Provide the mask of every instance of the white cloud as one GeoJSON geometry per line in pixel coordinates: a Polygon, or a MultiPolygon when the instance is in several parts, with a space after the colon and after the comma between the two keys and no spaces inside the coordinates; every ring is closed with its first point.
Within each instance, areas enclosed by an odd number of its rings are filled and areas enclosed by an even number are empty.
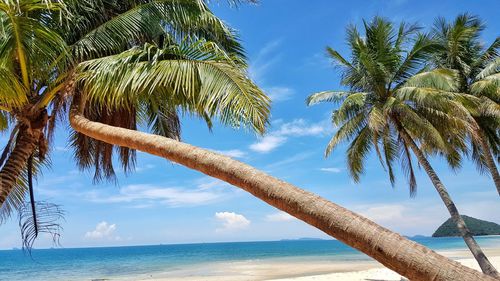
{"type": "Polygon", "coordinates": [[[276,162],[274,162],[266,166],[266,169],[274,169],[285,166],[289,164],[293,164],[299,161],[305,160],[315,154],[311,151],[307,151],[305,152],[301,152],[297,154],[293,155],[289,157],[276,162]]]}
{"type": "Polygon", "coordinates": [[[318,136],[320,136],[330,132],[330,125],[323,121],[318,123],[309,123],[303,119],[296,119],[287,123],[278,122],[275,124],[279,124],[279,128],[271,132],[266,136],[260,139],[258,142],[251,144],[249,148],[254,151],[262,153],[266,153],[271,151],[282,145],[291,137],[318,136]]]}
{"type": "Polygon", "coordinates": [[[296,218],[292,216],[287,213],[281,211],[271,214],[267,215],[265,219],[270,222],[284,222],[289,221],[296,220],[296,218]]]}
{"type": "Polygon", "coordinates": [[[267,77],[268,72],[270,72],[273,67],[281,58],[281,56],[278,48],[280,47],[282,39],[278,39],[269,42],[252,58],[250,63],[249,70],[249,74],[252,79],[264,89],[273,102],[278,102],[282,101],[289,100],[294,93],[294,90],[288,87],[282,86],[270,85],[266,85],[265,77],[267,77]]]}
{"type": "Polygon", "coordinates": [[[93,231],[86,232],[85,237],[87,239],[115,239],[120,237],[114,237],[113,235],[116,229],[116,224],[110,224],[105,221],[98,223],[96,227],[93,231]]]}
{"type": "Polygon", "coordinates": [[[252,222],[243,216],[243,215],[232,212],[216,212],[215,214],[215,218],[220,221],[222,222],[222,227],[215,230],[218,232],[223,232],[230,231],[239,230],[247,228],[250,224],[252,222]]]}
{"type": "Polygon", "coordinates": [[[294,90],[290,88],[286,87],[283,87],[277,86],[275,87],[265,88],[264,91],[273,102],[285,101],[291,99],[291,98],[294,94],[294,90]]]}
{"type": "Polygon", "coordinates": [[[237,149],[234,149],[230,150],[214,150],[214,152],[218,153],[234,158],[244,158],[247,154],[247,153],[241,150],[237,149]]]}
{"type": "Polygon", "coordinates": [[[250,144],[250,149],[254,151],[262,153],[266,153],[271,151],[283,144],[286,140],[286,138],[284,137],[271,135],[267,135],[267,136],[262,137],[259,141],[251,145],[250,144]]]}
{"type": "Polygon", "coordinates": [[[324,172],[333,173],[339,173],[343,170],[342,169],[334,167],[329,167],[327,168],[321,168],[320,170],[324,172]]]}
{"type": "Polygon", "coordinates": [[[280,128],[277,132],[278,135],[285,136],[315,136],[323,134],[326,130],[324,124],[319,123],[315,124],[309,124],[303,119],[296,119],[291,122],[282,124],[280,128]]]}
{"type": "Polygon", "coordinates": [[[260,81],[269,70],[280,58],[280,56],[275,54],[273,55],[274,51],[278,48],[282,41],[278,39],[279,40],[274,40],[269,42],[259,51],[255,57],[251,60],[249,68],[249,74],[252,79],[257,82],[262,82],[260,81]]]}

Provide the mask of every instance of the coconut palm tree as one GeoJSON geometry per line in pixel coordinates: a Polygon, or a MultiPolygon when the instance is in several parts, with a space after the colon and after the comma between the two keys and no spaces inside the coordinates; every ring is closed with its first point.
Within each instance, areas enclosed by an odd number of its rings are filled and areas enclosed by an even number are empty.
{"type": "Polygon", "coordinates": [[[490,276],[485,275],[446,258],[429,249],[387,229],[380,226],[369,220],[327,200],[269,175],[246,164],[217,153],[168,138],[137,131],[104,124],[87,119],[80,112],[82,107],[86,107],[83,100],[75,102],[70,113],[70,121],[73,129],[95,139],[120,146],[138,150],[167,159],[239,187],[269,204],[321,230],[342,242],[372,257],[387,267],[412,280],[419,281],[429,280],[442,281],[468,280],[472,281],[483,280],[498,280],[490,276]]]}
{"type": "MultiPolygon", "coordinates": [[[[157,40],[142,42],[146,33],[138,33],[133,29],[132,36],[120,41],[116,28],[122,23],[130,29],[141,17],[132,17],[127,22],[121,15],[135,15],[119,9],[114,12],[100,13],[81,21],[82,26],[91,26],[97,31],[84,39],[82,48],[70,48],[76,44],[69,44],[70,64],[62,67],[67,74],[58,90],[49,90],[52,94],[35,97],[34,105],[48,106],[52,118],[54,108],[62,108],[69,97],[73,106],[70,117],[71,126],[78,132],[73,138],[77,161],[84,167],[93,167],[105,177],[113,175],[109,166],[102,168],[101,163],[111,163],[113,149],[108,145],[118,145],[123,166],[128,167],[133,163],[130,157],[135,149],[158,155],[226,181],[242,188],[276,207],[282,209],[377,259],[387,266],[414,280],[495,280],[474,270],[465,267],[345,209],[315,195],[297,188],[229,158],[177,141],[179,129],[177,112],[200,116],[209,122],[213,118],[218,118],[224,123],[234,125],[245,125],[259,132],[264,128],[268,112],[268,100],[246,77],[237,42],[225,32],[226,45],[222,39],[218,40],[213,29],[197,29],[200,23],[193,25],[194,32],[184,40],[162,33],[157,40]],[[157,135],[142,133],[135,130],[137,121],[144,121],[157,135]],[[216,45],[203,36],[203,30],[208,37],[215,38],[216,45]],[[114,47],[103,47],[105,42],[112,42],[114,47]],[[112,21],[105,29],[98,27],[112,21]],[[94,24],[94,19],[105,23],[94,24]],[[113,18],[100,19],[102,15],[113,18]],[[60,98],[60,103],[52,102],[60,98]]],[[[12,117],[12,101],[3,108],[6,116],[12,117]]],[[[185,4],[189,1],[162,1],[171,4],[185,4]]],[[[23,9],[18,8],[18,16],[24,11],[33,11],[34,7],[23,9]]],[[[9,197],[17,189],[11,189],[3,192],[9,197]]],[[[16,137],[13,142],[14,151],[20,138],[16,137]]],[[[65,60],[57,56],[55,66],[65,60]]],[[[30,134],[33,128],[28,123],[26,131],[30,134]]],[[[13,72],[18,68],[6,68],[6,72],[13,72]]],[[[38,6],[47,5],[48,1],[40,1],[38,6]]],[[[76,28],[68,27],[70,31],[81,32],[76,28]]],[[[7,157],[8,161],[14,156],[12,151],[7,157]]],[[[27,151],[29,160],[34,151],[27,151]]],[[[175,11],[183,11],[182,7],[175,7],[175,11]]],[[[40,13],[45,19],[50,15],[40,13]]],[[[12,77],[19,80],[20,74],[12,77]]],[[[16,3],[29,3],[21,0],[16,3]]]]}
{"type": "Polygon", "coordinates": [[[485,48],[480,38],[481,33],[485,26],[478,17],[467,14],[460,14],[452,23],[448,23],[444,18],[438,18],[435,22],[432,32],[433,40],[440,46],[432,58],[436,67],[453,69],[457,71],[459,80],[459,91],[468,94],[472,94],[481,98],[482,107],[478,110],[471,109],[473,129],[471,133],[472,156],[481,172],[487,168],[493,179],[497,190],[500,196],[500,176],[493,155],[499,156],[499,120],[490,114],[492,110],[498,112],[500,97],[499,91],[500,87],[499,69],[500,61],[499,55],[500,43],[500,37],[496,39],[491,45],[485,48]]]}
{"type": "Polygon", "coordinates": [[[465,148],[465,132],[468,128],[468,122],[460,119],[467,119],[468,113],[457,99],[471,104],[476,100],[472,97],[456,94],[456,76],[453,71],[442,69],[423,71],[424,64],[436,47],[428,35],[418,33],[418,27],[402,23],[397,30],[391,22],[376,16],[370,23],[364,22],[364,36],[360,34],[355,26],[347,27],[347,42],[351,51],[350,61],[331,48],[327,48],[328,55],[341,66],[341,84],[349,89],[345,91],[329,91],[313,94],[307,100],[308,106],[321,102],[332,102],[340,104],[339,108],[333,112],[332,121],[339,128],[328,144],[325,154],[327,157],[342,142],[350,142],[347,151],[347,164],[352,177],[357,183],[364,170],[364,160],[373,148],[383,166],[387,169],[391,183],[395,182],[393,165],[395,160],[400,160],[403,168],[407,175],[411,194],[415,194],[417,185],[413,165],[411,151],[428,175],[461,233],[464,240],[485,273],[498,277],[496,271],[475,241],[442,182],[428,161],[427,154],[436,153],[444,155],[452,167],[458,167],[460,163],[460,154],[465,148]]]}
{"type": "MultiPolygon", "coordinates": [[[[39,232],[48,232],[58,237],[59,226],[54,221],[61,217],[61,211],[56,205],[35,201],[32,180],[42,165],[46,164],[50,138],[59,117],[65,116],[65,109],[69,101],[67,92],[78,75],[78,66],[96,58],[120,54],[132,60],[146,57],[152,61],[177,60],[185,63],[158,64],[158,71],[178,71],[189,66],[203,78],[196,86],[204,85],[204,90],[214,92],[210,99],[198,100],[188,92],[169,103],[160,101],[158,97],[165,97],[171,89],[166,89],[137,108],[128,103],[127,110],[117,111],[113,108],[88,107],[87,113],[97,120],[128,128],[135,128],[137,122],[143,121],[154,133],[177,138],[181,130],[177,114],[181,111],[203,117],[209,122],[218,115],[223,122],[232,125],[248,125],[256,131],[263,132],[269,109],[269,100],[240,70],[244,68],[244,54],[234,32],[211,13],[204,1],[141,0],[135,1],[101,0],[75,1],[24,0],[16,1],[5,0],[0,2],[0,112],[0,128],[4,131],[11,130],[9,140],[0,158],[0,222],[11,216],[14,211],[20,211],[22,237],[28,249],[39,232]],[[229,101],[216,103],[212,100],[219,98],[221,84],[229,85],[233,99],[229,109],[229,101]],[[26,192],[30,194],[30,205],[25,202],[26,192]],[[219,63],[210,68],[208,60],[219,63]],[[240,96],[238,91],[245,91],[240,96]]],[[[76,156],[81,167],[95,166],[96,180],[114,177],[112,162],[113,147],[75,134],[75,145],[79,145],[76,156]]],[[[134,152],[122,148],[119,152],[121,161],[125,169],[133,168],[134,152]]],[[[177,76],[182,79],[194,78],[187,76],[177,76]]],[[[240,1],[228,1],[235,4],[240,1]]]]}

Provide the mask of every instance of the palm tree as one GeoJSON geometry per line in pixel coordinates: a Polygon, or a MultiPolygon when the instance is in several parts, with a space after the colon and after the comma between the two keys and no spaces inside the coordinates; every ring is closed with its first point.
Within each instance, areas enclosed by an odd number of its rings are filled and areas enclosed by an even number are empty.
{"type": "Polygon", "coordinates": [[[418,26],[401,23],[397,31],[391,22],[376,16],[370,23],[364,22],[365,33],[363,38],[354,25],[347,28],[347,42],[351,50],[351,57],[348,61],[332,48],[327,48],[330,57],[341,66],[341,84],[350,89],[346,91],[329,91],[313,94],[307,100],[308,105],[324,102],[341,103],[340,107],[332,113],[332,122],[340,127],[328,144],[325,152],[327,157],[341,142],[350,141],[347,151],[347,164],[352,177],[357,183],[364,170],[364,161],[373,147],[382,165],[387,169],[392,185],[395,181],[393,164],[398,158],[408,178],[411,195],[415,194],[417,184],[413,169],[411,150],[428,175],[460,231],[464,240],[485,273],[494,276],[498,276],[495,269],[488,260],[472,236],[446,189],[427,159],[426,154],[439,153],[445,156],[452,167],[458,167],[460,163],[460,152],[465,149],[464,132],[468,127],[468,123],[462,120],[468,116],[467,112],[455,98],[461,97],[464,101],[474,101],[474,97],[456,95],[456,75],[450,70],[440,69],[429,71],[422,71],[423,65],[436,46],[429,36],[418,32],[418,26]]]}
{"type": "Polygon", "coordinates": [[[498,158],[499,136],[498,128],[500,120],[489,114],[491,110],[498,112],[500,97],[499,91],[500,87],[499,69],[500,61],[499,55],[500,37],[496,39],[489,47],[485,48],[480,40],[480,34],[485,27],[479,18],[466,14],[461,14],[452,23],[448,23],[444,18],[437,18],[432,31],[433,39],[440,47],[432,58],[436,67],[453,69],[457,71],[460,85],[459,90],[464,93],[471,94],[481,98],[482,110],[472,110],[473,117],[470,121],[473,125],[471,134],[472,156],[481,172],[486,167],[489,171],[494,181],[497,190],[500,196],[500,176],[493,156],[494,152],[498,158]]]}
{"type": "MultiPolygon", "coordinates": [[[[34,95],[33,101],[21,103],[36,109],[47,107],[51,110],[51,121],[55,109],[63,108],[69,99],[73,106],[70,117],[71,126],[78,132],[72,137],[78,163],[83,167],[95,167],[96,179],[113,176],[112,163],[113,144],[119,146],[120,157],[125,168],[131,168],[133,163],[133,150],[137,149],[169,159],[241,187],[274,206],[280,208],[377,259],[387,266],[414,280],[495,280],[474,270],[465,267],[324,199],[267,175],[235,160],[177,141],[179,134],[178,112],[202,117],[209,123],[214,117],[229,125],[246,125],[258,132],[262,131],[267,121],[268,100],[246,76],[240,48],[231,33],[223,32],[223,36],[215,36],[213,24],[210,29],[201,28],[199,20],[180,38],[171,33],[163,34],[153,40],[144,40],[148,32],[138,33],[134,26],[140,18],[152,19],[142,4],[136,6],[142,13],[126,12],[131,9],[120,6],[123,2],[116,1],[117,6],[105,13],[96,12],[93,16],[83,17],[78,28],[68,26],[75,38],[84,37],[68,44],[69,61],[60,68],[65,71],[64,84],[50,94],[34,95]],[[161,135],[142,133],[135,130],[138,119],[151,126],[152,131],[161,135]],[[119,26],[125,26],[131,36],[120,40],[119,26]],[[81,35],[86,27],[93,29],[89,36],[81,35]],[[106,47],[106,42],[112,42],[111,47],[106,47]],[[211,43],[203,34],[217,43],[211,43]]],[[[31,14],[34,8],[54,4],[49,1],[41,1],[33,7],[18,7],[14,19],[29,10],[30,16],[37,15],[46,23],[52,14],[38,13],[31,14]]],[[[3,106],[3,115],[15,118],[14,98],[3,106]]],[[[168,4],[200,6],[204,2],[194,1],[160,1],[168,4]]],[[[5,68],[5,73],[14,73],[12,82],[21,77],[17,67],[5,68]]],[[[2,184],[2,191],[7,194],[7,201],[18,190],[16,185],[8,191],[2,184]]],[[[202,19],[213,19],[204,5],[202,19]]],[[[176,6],[174,10],[186,16],[184,6],[176,6]]],[[[12,140],[13,152],[18,146],[18,136],[12,140]]],[[[65,42],[71,42],[67,33],[61,32],[65,42]]],[[[58,79],[59,70],[46,79],[58,79]]],[[[196,9],[186,15],[201,16],[196,9]]],[[[79,6],[65,7],[69,11],[78,10],[79,6]]],[[[156,27],[149,22],[140,28],[156,27]]],[[[35,1],[20,1],[16,2],[28,5],[35,1]]],[[[81,13],[71,13],[80,16],[90,7],[85,7],[81,13]]],[[[55,65],[66,59],[58,56],[55,65]]],[[[15,85],[8,81],[7,91],[15,85]]],[[[7,160],[16,159],[11,152],[7,160]]],[[[27,151],[29,160],[34,151],[27,151]]],[[[33,57],[37,53],[26,52],[33,57]]],[[[19,169],[24,170],[22,160],[19,169]]],[[[4,3],[15,5],[11,0],[4,3]]]]}
{"type": "MultiPolygon", "coordinates": [[[[56,221],[62,214],[58,206],[34,200],[32,180],[41,166],[48,163],[46,156],[58,117],[64,117],[69,100],[68,91],[79,73],[79,66],[96,58],[114,55],[135,59],[166,60],[180,62],[171,64],[157,63],[158,71],[179,71],[189,66],[204,78],[196,86],[203,85],[205,91],[215,93],[208,99],[202,100],[190,95],[193,89],[173,89],[179,92],[184,90],[184,96],[178,95],[175,100],[169,102],[161,101],[171,89],[155,92],[136,109],[132,104],[127,104],[127,110],[94,106],[86,108],[88,116],[115,125],[134,129],[137,122],[143,121],[157,134],[178,138],[180,133],[178,110],[205,118],[209,124],[212,119],[218,116],[224,123],[232,125],[248,125],[257,132],[263,132],[269,110],[269,99],[239,70],[244,68],[244,54],[234,32],[211,13],[204,1],[140,0],[136,1],[98,0],[75,1],[24,0],[16,1],[5,0],[0,2],[0,87],[0,130],[11,130],[10,138],[0,158],[0,222],[11,216],[14,211],[21,212],[20,222],[24,244],[29,249],[39,232],[49,232],[57,239],[60,228],[56,221]],[[232,103],[224,102],[214,103],[221,91],[221,84],[228,85],[233,96],[232,103]],[[208,60],[217,60],[217,65],[210,67],[208,60]],[[29,190],[30,204],[26,204],[25,197],[29,190]]],[[[112,163],[113,147],[75,134],[76,158],[82,167],[95,166],[95,180],[114,177],[112,163]]],[[[120,158],[125,170],[133,168],[135,153],[127,149],[119,149],[120,158]]],[[[235,4],[241,1],[228,1],[235,4]]]]}
{"type": "Polygon", "coordinates": [[[429,280],[442,281],[468,280],[472,281],[483,280],[493,281],[497,279],[466,267],[402,236],[378,225],[371,221],[321,197],[273,177],[246,164],[222,155],[169,138],[105,124],[89,120],[80,112],[81,108],[85,108],[85,100],[75,100],[70,111],[70,123],[73,129],[94,139],[119,146],[137,150],[164,158],[241,188],[258,198],[275,207],[321,230],[342,242],[372,257],[387,267],[412,280],[419,281],[429,280]]]}

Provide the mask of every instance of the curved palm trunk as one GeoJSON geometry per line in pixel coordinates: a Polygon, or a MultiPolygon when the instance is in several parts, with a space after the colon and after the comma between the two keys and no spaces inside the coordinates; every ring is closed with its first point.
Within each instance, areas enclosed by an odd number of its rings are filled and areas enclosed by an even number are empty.
{"type": "Polygon", "coordinates": [[[371,221],[327,200],[264,173],[250,166],[222,155],[160,136],[140,132],[111,126],[88,120],[73,109],[70,114],[70,123],[75,130],[95,139],[119,146],[131,148],[162,157],[208,175],[222,180],[243,189],[273,206],[286,212],[376,259],[387,267],[415,281],[420,280],[450,281],[463,280],[475,281],[480,280],[496,280],[491,277],[464,266],[380,226],[371,221]]]}
{"type": "Polygon", "coordinates": [[[40,133],[39,131],[30,129],[23,125],[19,130],[14,148],[0,172],[0,206],[2,206],[10,192],[13,188],[21,172],[26,168],[28,159],[34,152],[39,139],[40,133]]]}
{"type": "Polygon", "coordinates": [[[500,277],[496,270],[485,255],[480,247],[475,240],[460,214],[445,187],[428,161],[423,153],[410,136],[404,129],[401,129],[399,133],[404,140],[410,147],[416,156],[420,164],[424,169],[434,185],[457,227],[466,244],[474,256],[483,272],[491,276],[500,277]]]}
{"type": "Polygon", "coordinates": [[[500,175],[496,166],[496,164],[491,152],[491,149],[482,130],[483,129],[478,128],[476,131],[479,137],[479,142],[482,150],[484,154],[486,164],[489,170],[495,184],[498,193],[500,196],[500,175]]]}

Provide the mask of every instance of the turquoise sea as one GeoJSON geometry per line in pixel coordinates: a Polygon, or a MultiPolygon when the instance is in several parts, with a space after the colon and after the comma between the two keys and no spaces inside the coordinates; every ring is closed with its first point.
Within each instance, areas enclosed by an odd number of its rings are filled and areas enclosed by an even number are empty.
{"type": "MultiPolygon", "coordinates": [[[[332,261],[369,261],[370,258],[335,240],[294,240],[286,241],[219,243],[139,246],[121,247],[85,248],[66,248],[33,250],[32,257],[19,250],[0,250],[0,280],[30,280],[34,281],[43,280],[119,280],[124,276],[146,276],[195,267],[212,263],[219,263],[241,261],[292,260],[303,260],[318,259],[332,261]]],[[[414,238],[414,240],[437,251],[458,250],[465,250],[466,246],[460,238],[414,238]]],[[[500,236],[477,237],[480,245],[484,248],[495,248],[500,249],[500,236]]]]}

